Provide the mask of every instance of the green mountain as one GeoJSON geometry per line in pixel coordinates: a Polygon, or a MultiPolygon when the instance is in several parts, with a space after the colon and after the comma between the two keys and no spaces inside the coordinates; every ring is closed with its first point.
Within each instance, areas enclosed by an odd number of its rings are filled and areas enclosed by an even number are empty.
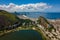
{"type": "Polygon", "coordinates": [[[13,15],[13,14],[3,10],[0,10],[0,30],[3,30],[8,28],[8,27],[13,25],[19,22],[19,18],[15,15],[13,15]]]}

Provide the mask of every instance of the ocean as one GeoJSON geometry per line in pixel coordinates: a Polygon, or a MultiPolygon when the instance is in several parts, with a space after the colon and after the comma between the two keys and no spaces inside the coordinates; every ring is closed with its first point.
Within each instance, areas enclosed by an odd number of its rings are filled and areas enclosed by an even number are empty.
{"type": "Polygon", "coordinates": [[[42,16],[48,19],[60,19],[60,13],[54,12],[47,12],[49,13],[41,12],[20,12],[15,14],[25,15],[32,18],[39,18],[37,17],[42,16]]]}

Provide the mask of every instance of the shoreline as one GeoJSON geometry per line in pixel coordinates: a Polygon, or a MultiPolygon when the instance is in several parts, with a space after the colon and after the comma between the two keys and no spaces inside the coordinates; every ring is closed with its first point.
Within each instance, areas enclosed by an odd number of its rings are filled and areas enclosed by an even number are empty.
{"type": "Polygon", "coordinates": [[[37,30],[39,29],[35,27],[31,28],[26,28],[18,27],[18,28],[7,31],[5,30],[4,34],[3,32],[2,35],[0,33],[0,37],[8,34],[11,33],[22,30],[34,30],[38,32],[40,34],[41,34],[42,39],[45,40],[49,40],[45,37],[47,36],[44,36],[44,34],[41,29],[37,30]],[[33,29],[34,28],[36,29],[33,29]]]}

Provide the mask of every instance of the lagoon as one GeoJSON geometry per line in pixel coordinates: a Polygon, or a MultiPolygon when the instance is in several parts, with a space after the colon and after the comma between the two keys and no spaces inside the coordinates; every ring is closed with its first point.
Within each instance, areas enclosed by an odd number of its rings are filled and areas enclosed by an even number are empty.
{"type": "Polygon", "coordinates": [[[17,32],[10,33],[1,37],[0,36],[0,40],[42,40],[41,34],[38,32],[34,30],[21,30],[19,31],[15,31],[17,32]]]}

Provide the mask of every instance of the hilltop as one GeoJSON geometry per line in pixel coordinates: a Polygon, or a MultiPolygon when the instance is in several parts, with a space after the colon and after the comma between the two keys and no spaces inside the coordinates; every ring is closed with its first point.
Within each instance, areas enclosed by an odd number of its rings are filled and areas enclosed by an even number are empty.
{"type": "Polygon", "coordinates": [[[19,18],[15,15],[13,15],[13,14],[3,10],[0,10],[0,30],[2,30],[6,29],[10,26],[14,25],[14,24],[19,22],[19,18]]]}

